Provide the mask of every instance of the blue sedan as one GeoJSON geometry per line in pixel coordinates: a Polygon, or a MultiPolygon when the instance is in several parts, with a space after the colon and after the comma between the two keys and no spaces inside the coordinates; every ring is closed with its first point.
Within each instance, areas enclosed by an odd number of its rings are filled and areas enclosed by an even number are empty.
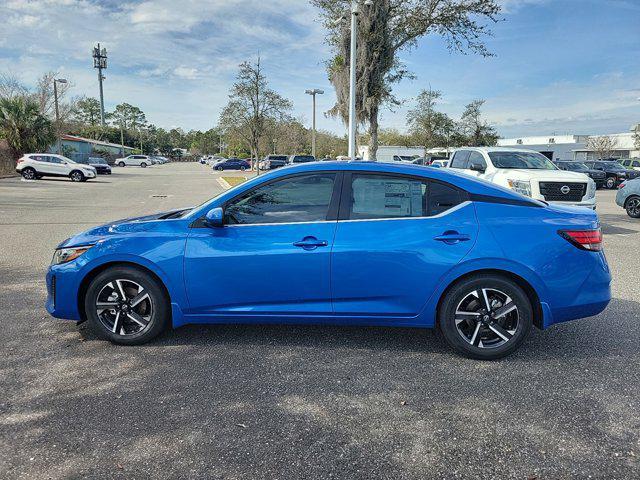
{"type": "Polygon", "coordinates": [[[220,171],[229,169],[234,170],[240,170],[244,171],[252,167],[249,162],[245,160],[237,158],[230,158],[228,159],[223,159],[216,162],[211,166],[215,170],[220,170],[220,171]]]}
{"type": "Polygon", "coordinates": [[[88,322],[97,333],[118,344],[145,344],[169,327],[207,323],[292,323],[439,328],[453,349],[475,359],[496,359],[512,353],[524,341],[533,325],[540,328],[601,313],[610,301],[610,273],[602,248],[602,238],[597,213],[583,208],[548,205],[487,182],[446,169],[429,169],[415,165],[359,162],[319,162],[281,168],[241,184],[198,207],[119,221],[85,231],[59,244],[47,276],[48,298],[45,306],[54,317],[88,322]]]}

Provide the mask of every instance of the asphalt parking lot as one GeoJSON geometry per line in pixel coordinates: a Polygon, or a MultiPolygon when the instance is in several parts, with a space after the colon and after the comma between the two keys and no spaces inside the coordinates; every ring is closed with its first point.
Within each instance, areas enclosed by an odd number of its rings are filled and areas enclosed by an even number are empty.
{"type": "Polygon", "coordinates": [[[594,478],[623,479],[640,478],[640,221],[630,219],[613,201],[615,191],[597,192],[607,255],[614,277],[612,303],[600,316],[534,332],[514,356],[498,362],[477,362],[454,355],[434,332],[408,329],[275,326],[202,326],[179,328],[147,346],[126,348],[96,339],[85,326],[50,318],[44,309],[44,274],[56,245],[75,232],[119,218],[200,203],[222,190],[215,173],[201,164],[170,164],[146,168],[114,168],[114,174],[81,184],[56,179],[25,182],[18,178],[0,179],[0,338],[0,478],[292,478],[509,478],[534,479],[594,478]]]}

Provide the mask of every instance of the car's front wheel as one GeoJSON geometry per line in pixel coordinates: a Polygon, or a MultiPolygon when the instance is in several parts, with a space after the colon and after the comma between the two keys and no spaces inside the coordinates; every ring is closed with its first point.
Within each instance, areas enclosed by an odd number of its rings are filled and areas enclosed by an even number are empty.
{"type": "Polygon", "coordinates": [[[115,343],[130,345],[138,345],[148,342],[166,329],[170,321],[170,308],[168,299],[160,282],[150,274],[132,267],[112,267],[100,273],[91,281],[84,299],[85,314],[93,329],[101,336],[115,343]]]}
{"type": "Polygon", "coordinates": [[[607,177],[606,184],[605,182],[607,188],[610,189],[611,189],[615,188],[616,184],[616,182],[615,178],[611,177],[609,177],[608,179],[607,177]]]}
{"type": "Polygon", "coordinates": [[[119,168],[120,167],[125,167],[125,162],[121,161],[118,163],[119,168]]]}
{"type": "Polygon", "coordinates": [[[37,179],[37,175],[35,170],[30,167],[28,167],[23,169],[21,173],[23,178],[27,180],[33,180],[37,179]]]}
{"type": "Polygon", "coordinates": [[[440,306],[438,315],[439,327],[450,346],[467,357],[486,360],[492,360],[504,357],[514,352],[528,335],[533,321],[533,309],[525,292],[513,281],[505,277],[489,274],[483,274],[468,278],[454,285],[447,293],[440,306]]]}
{"type": "Polygon", "coordinates": [[[139,165],[143,168],[146,168],[147,166],[147,164],[143,162],[139,165]]]}
{"type": "Polygon", "coordinates": [[[625,203],[625,208],[627,213],[629,217],[634,218],[640,218],[640,197],[634,196],[627,199],[625,203]]]}
{"type": "Polygon", "coordinates": [[[71,172],[69,176],[72,181],[77,182],[81,182],[85,180],[85,177],[82,172],[76,170],[76,171],[71,172]]]}

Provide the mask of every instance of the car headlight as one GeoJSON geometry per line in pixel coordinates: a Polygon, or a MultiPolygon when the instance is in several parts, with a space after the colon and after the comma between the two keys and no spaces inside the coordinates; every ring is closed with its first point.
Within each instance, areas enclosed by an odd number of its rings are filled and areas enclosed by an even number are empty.
{"type": "Polygon", "coordinates": [[[596,193],[596,185],[594,181],[590,179],[589,180],[587,188],[587,198],[591,198],[595,197],[596,193]]]}
{"type": "Polygon", "coordinates": [[[529,181],[508,179],[507,181],[510,188],[516,192],[521,194],[527,196],[531,197],[531,185],[529,181]]]}
{"type": "Polygon", "coordinates": [[[67,263],[74,260],[80,256],[92,247],[92,245],[87,246],[82,246],[69,248],[65,248],[57,249],[54,253],[52,264],[56,265],[60,264],[67,263]]]}

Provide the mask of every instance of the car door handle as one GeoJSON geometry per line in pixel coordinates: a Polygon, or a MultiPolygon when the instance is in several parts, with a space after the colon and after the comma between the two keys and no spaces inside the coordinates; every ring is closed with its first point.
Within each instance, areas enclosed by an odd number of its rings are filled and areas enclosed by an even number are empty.
{"type": "Polygon", "coordinates": [[[294,242],[292,246],[300,247],[306,250],[313,250],[319,247],[323,247],[328,246],[328,242],[325,240],[319,240],[312,236],[308,236],[299,241],[294,242]]]}
{"type": "Polygon", "coordinates": [[[447,231],[442,234],[438,236],[434,237],[434,240],[442,242],[448,244],[455,244],[459,242],[468,241],[472,238],[466,234],[461,234],[455,231],[447,231]]]}

